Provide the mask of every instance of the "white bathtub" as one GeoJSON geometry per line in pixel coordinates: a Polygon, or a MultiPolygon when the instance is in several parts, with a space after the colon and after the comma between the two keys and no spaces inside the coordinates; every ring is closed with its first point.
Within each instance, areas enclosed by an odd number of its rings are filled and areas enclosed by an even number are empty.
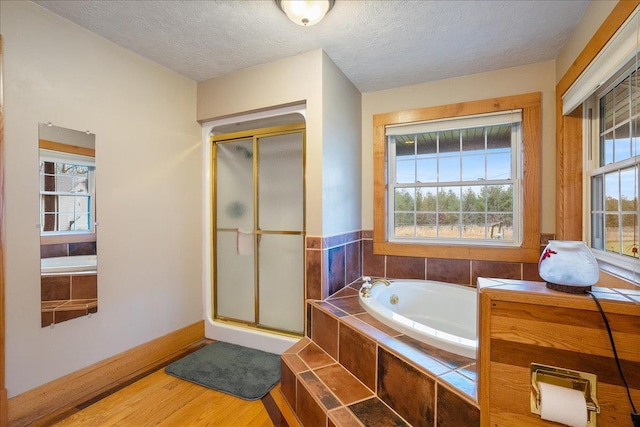
{"type": "Polygon", "coordinates": [[[413,338],[453,353],[475,359],[477,348],[477,290],[473,288],[434,281],[410,280],[391,280],[391,285],[386,287],[384,283],[375,284],[368,298],[360,294],[360,303],[366,311],[379,321],[413,338]]]}
{"type": "Polygon", "coordinates": [[[83,255],[81,256],[53,257],[49,258],[41,258],[41,274],[48,275],[48,274],[71,273],[97,271],[97,255],[83,255]]]}

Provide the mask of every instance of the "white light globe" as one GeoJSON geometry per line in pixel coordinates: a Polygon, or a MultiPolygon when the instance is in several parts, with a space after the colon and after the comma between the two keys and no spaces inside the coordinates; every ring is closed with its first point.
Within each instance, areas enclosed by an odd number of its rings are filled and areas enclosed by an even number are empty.
{"type": "Polygon", "coordinates": [[[312,26],[320,21],[330,9],[330,0],[280,0],[280,7],[293,22],[302,26],[312,26]]]}

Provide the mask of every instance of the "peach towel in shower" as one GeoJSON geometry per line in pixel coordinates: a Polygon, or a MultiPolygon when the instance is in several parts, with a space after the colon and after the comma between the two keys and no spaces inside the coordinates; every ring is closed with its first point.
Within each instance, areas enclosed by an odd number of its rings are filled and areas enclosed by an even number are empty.
{"type": "Polygon", "coordinates": [[[238,255],[253,255],[254,249],[253,247],[254,245],[253,231],[244,230],[242,229],[237,229],[237,251],[238,255]]]}

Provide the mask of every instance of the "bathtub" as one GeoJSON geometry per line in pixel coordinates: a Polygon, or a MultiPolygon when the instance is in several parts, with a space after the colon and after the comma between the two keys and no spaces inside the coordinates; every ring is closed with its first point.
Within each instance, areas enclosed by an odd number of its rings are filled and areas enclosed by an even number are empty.
{"type": "Polygon", "coordinates": [[[360,291],[360,303],[366,311],[379,321],[415,339],[453,353],[475,359],[477,348],[477,290],[473,288],[434,281],[410,280],[391,280],[390,286],[380,283],[376,284],[371,291],[369,297],[364,297],[360,291]]]}
{"type": "Polygon", "coordinates": [[[83,255],[80,256],[54,257],[41,259],[41,274],[46,275],[65,273],[95,272],[97,269],[97,255],[83,255]]]}

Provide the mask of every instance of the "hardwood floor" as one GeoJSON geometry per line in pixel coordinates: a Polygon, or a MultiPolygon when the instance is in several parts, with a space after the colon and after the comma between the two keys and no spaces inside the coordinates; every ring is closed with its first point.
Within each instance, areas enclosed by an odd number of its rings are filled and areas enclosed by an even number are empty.
{"type": "Polygon", "coordinates": [[[182,380],[166,374],[161,369],[117,391],[53,424],[57,427],[114,426],[220,426],[225,427],[260,426],[300,426],[282,397],[279,383],[265,399],[272,400],[282,412],[275,415],[273,422],[262,400],[247,401],[182,380]]]}

